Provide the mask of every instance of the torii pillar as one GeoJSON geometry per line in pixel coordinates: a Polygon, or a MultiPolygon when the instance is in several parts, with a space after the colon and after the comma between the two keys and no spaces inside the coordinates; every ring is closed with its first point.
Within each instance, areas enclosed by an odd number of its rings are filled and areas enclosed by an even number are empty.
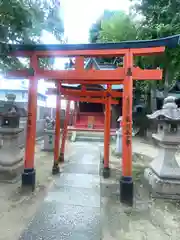
{"type": "Polygon", "coordinates": [[[30,187],[33,191],[35,188],[35,174],[36,176],[34,165],[35,146],[36,138],[36,124],[37,104],[37,96],[38,80],[36,76],[36,71],[38,67],[38,60],[36,55],[32,55],[30,59],[30,65],[33,70],[33,76],[29,77],[29,81],[28,100],[28,116],[26,130],[26,140],[25,153],[24,166],[24,170],[22,174],[22,187],[30,187]]]}
{"type": "MultiPolygon", "coordinates": [[[[107,101],[105,105],[105,116],[104,133],[104,157],[103,161],[104,165],[103,172],[103,176],[104,178],[108,178],[110,175],[109,161],[110,145],[110,140],[111,122],[111,95],[108,95],[107,97],[107,101]]],[[[108,90],[111,90],[111,85],[108,84],[107,87],[108,90]]]]}
{"type": "Polygon", "coordinates": [[[60,172],[59,165],[59,158],[60,158],[59,154],[60,138],[60,119],[61,105],[61,101],[60,84],[58,83],[56,83],[57,92],[56,93],[56,114],[55,125],[55,129],[54,146],[54,161],[52,170],[52,174],[54,175],[59,173],[60,172]]]}
{"type": "Polygon", "coordinates": [[[64,156],[65,148],[66,140],[68,132],[68,126],[70,114],[70,105],[71,101],[69,99],[67,100],[66,111],[64,125],[62,136],[62,139],[60,151],[59,162],[64,162],[64,156]]]}
{"type": "Polygon", "coordinates": [[[120,196],[121,202],[127,203],[130,205],[134,204],[133,203],[133,189],[132,168],[132,115],[133,83],[132,75],[133,63],[133,55],[130,49],[125,55],[124,58],[125,77],[124,81],[123,98],[123,106],[122,129],[123,133],[122,140],[122,175],[120,181],[120,196]]]}

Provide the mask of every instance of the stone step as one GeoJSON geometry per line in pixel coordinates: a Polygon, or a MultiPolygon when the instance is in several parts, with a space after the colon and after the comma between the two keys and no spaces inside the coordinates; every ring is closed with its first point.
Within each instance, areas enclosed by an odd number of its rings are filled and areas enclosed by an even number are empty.
{"type": "Polygon", "coordinates": [[[76,141],[92,141],[103,142],[104,140],[104,138],[103,137],[93,136],[87,136],[83,135],[85,136],[78,136],[76,137],[76,141]]]}

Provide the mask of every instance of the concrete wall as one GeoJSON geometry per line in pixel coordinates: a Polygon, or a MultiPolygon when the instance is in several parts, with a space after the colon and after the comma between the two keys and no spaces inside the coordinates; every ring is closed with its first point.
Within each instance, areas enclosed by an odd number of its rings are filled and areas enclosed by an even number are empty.
{"type": "MultiPolygon", "coordinates": [[[[19,145],[23,146],[25,145],[26,137],[26,124],[27,120],[25,119],[21,119],[20,122],[20,128],[21,128],[25,129],[19,134],[19,145]]],[[[45,127],[45,119],[41,119],[36,121],[36,136],[37,138],[43,136],[45,127]]],[[[65,112],[63,109],[61,112],[61,121],[60,125],[62,129],[64,125],[65,114],[65,112]]],[[[69,125],[72,125],[72,115],[71,113],[70,118],[69,125]]],[[[46,113],[47,108],[45,108],[42,110],[44,115],[44,109],[46,113]]]]}
{"type": "MultiPolygon", "coordinates": [[[[25,121],[24,119],[20,121],[20,128],[24,128],[23,132],[20,133],[19,136],[18,142],[20,146],[24,146],[26,141],[26,119],[25,121]]],[[[36,136],[37,138],[43,136],[44,132],[45,124],[45,120],[43,119],[39,120],[37,120],[36,125],[36,136]]]]}

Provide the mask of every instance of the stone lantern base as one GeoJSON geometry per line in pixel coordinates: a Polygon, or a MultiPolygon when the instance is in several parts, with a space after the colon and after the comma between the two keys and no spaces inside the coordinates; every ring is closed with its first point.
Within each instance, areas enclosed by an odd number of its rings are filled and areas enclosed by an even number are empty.
{"type": "Polygon", "coordinates": [[[145,179],[148,181],[149,185],[151,188],[152,196],[154,197],[158,197],[174,199],[180,199],[180,180],[174,179],[164,179],[159,177],[152,169],[148,168],[146,170],[145,168],[144,175],[145,179]]]}
{"type": "Polygon", "coordinates": [[[24,166],[23,160],[24,154],[24,150],[19,148],[18,143],[18,139],[19,133],[24,129],[14,128],[1,128],[0,131],[2,141],[2,145],[0,148],[0,180],[3,181],[13,181],[18,177],[20,176],[23,170],[24,166]]]}
{"type": "Polygon", "coordinates": [[[161,145],[160,147],[158,156],[152,161],[148,168],[146,168],[144,172],[144,176],[150,187],[153,195],[166,198],[176,199],[180,199],[180,167],[177,162],[175,158],[175,155],[177,148],[172,146],[165,145],[161,145]]]}
{"type": "Polygon", "coordinates": [[[51,129],[53,130],[49,129],[45,129],[44,132],[44,142],[43,149],[44,151],[48,151],[50,152],[54,150],[54,142],[55,130],[51,129]]]}

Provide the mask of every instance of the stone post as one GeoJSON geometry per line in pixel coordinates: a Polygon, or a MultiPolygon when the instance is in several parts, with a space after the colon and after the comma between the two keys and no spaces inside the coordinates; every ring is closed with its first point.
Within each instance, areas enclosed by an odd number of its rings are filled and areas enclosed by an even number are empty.
{"type": "Polygon", "coordinates": [[[54,142],[55,132],[54,125],[54,121],[53,121],[47,117],[46,120],[46,127],[44,131],[44,141],[43,150],[46,151],[50,151],[50,152],[54,150],[54,142]]]}

